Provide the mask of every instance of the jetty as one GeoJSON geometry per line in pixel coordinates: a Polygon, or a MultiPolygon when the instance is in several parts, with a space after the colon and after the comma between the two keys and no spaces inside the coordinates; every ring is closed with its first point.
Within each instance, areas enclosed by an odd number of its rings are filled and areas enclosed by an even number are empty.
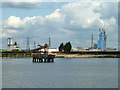
{"type": "Polygon", "coordinates": [[[44,63],[49,62],[54,62],[55,55],[49,54],[48,53],[48,47],[49,47],[46,43],[44,46],[39,45],[37,45],[41,47],[31,50],[32,51],[38,51],[42,49],[44,49],[44,50],[43,54],[39,53],[41,54],[33,54],[32,58],[33,56],[33,63],[39,63],[46,62],[44,63]]]}
{"type": "Polygon", "coordinates": [[[51,55],[50,53],[50,55],[40,54],[34,54],[33,57],[33,63],[40,63],[45,62],[43,63],[50,62],[54,62],[55,55],[51,55]]]}

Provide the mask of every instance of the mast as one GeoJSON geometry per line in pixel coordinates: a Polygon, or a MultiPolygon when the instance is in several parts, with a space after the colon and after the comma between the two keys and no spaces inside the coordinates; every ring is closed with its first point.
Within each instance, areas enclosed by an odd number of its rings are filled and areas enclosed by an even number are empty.
{"type": "Polygon", "coordinates": [[[34,40],[34,50],[36,47],[36,42],[34,40]]]}
{"type": "Polygon", "coordinates": [[[27,46],[26,50],[30,51],[29,39],[28,37],[27,39],[27,46]]]}
{"type": "Polygon", "coordinates": [[[49,49],[51,46],[51,39],[49,34],[49,49]]]}
{"type": "Polygon", "coordinates": [[[101,28],[99,28],[99,40],[101,40],[101,28]]]}
{"type": "Polygon", "coordinates": [[[93,49],[93,35],[92,33],[91,42],[91,49],[93,49]]]}

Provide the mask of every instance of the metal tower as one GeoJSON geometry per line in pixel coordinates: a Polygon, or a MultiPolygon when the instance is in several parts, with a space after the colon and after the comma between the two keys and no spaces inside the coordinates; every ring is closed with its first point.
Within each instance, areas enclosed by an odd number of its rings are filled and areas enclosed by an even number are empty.
{"type": "Polygon", "coordinates": [[[91,49],[93,49],[93,35],[92,33],[91,42],[91,49]]]}
{"type": "Polygon", "coordinates": [[[101,28],[99,28],[99,40],[101,40],[101,28]]]}
{"type": "Polygon", "coordinates": [[[34,40],[34,50],[36,47],[36,42],[34,40]]]}
{"type": "Polygon", "coordinates": [[[29,39],[28,37],[27,39],[27,46],[26,50],[30,51],[29,39]]]}
{"type": "Polygon", "coordinates": [[[106,45],[107,37],[106,33],[104,29],[102,29],[104,33],[104,47],[106,50],[106,45]]]}
{"type": "Polygon", "coordinates": [[[51,46],[51,39],[49,34],[49,49],[51,46]]]}

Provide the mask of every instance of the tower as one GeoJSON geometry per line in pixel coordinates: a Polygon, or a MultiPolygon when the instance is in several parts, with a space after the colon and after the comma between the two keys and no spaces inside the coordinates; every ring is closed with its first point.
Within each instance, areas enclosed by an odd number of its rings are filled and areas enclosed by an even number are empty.
{"type": "Polygon", "coordinates": [[[105,36],[105,49],[106,49],[107,37],[106,33],[105,36]]]}
{"type": "Polygon", "coordinates": [[[26,50],[30,51],[29,39],[28,37],[27,39],[27,45],[26,50]]]}
{"type": "Polygon", "coordinates": [[[51,46],[51,39],[49,34],[49,49],[51,46]]]}
{"type": "Polygon", "coordinates": [[[106,45],[107,37],[105,30],[103,28],[104,38],[104,49],[106,49],[106,45]]]}
{"type": "Polygon", "coordinates": [[[34,50],[36,48],[36,44],[34,40],[34,50]]]}
{"type": "Polygon", "coordinates": [[[103,28],[102,31],[99,27],[99,36],[98,45],[98,49],[105,50],[106,48],[106,40],[107,38],[105,30],[103,28]]]}
{"type": "Polygon", "coordinates": [[[8,44],[8,46],[11,46],[12,44],[12,38],[9,37],[7,40],[8,44]]]}
{"type": "Polygon", "coordinates": [[[101,32],[101,28],[99,28],[99,40],[101,40],[100,34],[101,32]]]}
{"type": "Polygon", "coordinates": [[[91,49],[93,49],[93,35],[92,33],[91,42],[91,49]]]}

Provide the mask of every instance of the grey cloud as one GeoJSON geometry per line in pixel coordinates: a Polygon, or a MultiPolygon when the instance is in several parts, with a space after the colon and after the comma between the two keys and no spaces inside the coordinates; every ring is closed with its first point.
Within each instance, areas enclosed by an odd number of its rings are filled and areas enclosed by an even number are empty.
{"type": "Polygon", "coordinates": [[[118,2],[108,2],[100,4],[100,6],[95,8],[94,11],[96,13],[100,13],[101,14],[101,18],[104,19],[108,18],[108,19],[112,17],[113,15],[117,20],[118,14],[117,15],[118,9],[118,2]]]}
{"type": "Polygon", "coordinates": [[[41,6],[41,2],[2,2],[2,8],[12,8],[25,9],[29,9],[40,8],[41,6]]]}

